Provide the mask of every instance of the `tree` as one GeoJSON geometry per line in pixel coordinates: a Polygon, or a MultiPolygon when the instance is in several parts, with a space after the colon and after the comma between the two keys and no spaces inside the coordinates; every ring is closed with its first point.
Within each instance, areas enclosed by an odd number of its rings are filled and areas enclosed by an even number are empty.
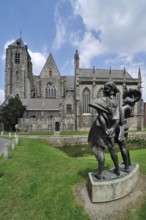
{"type": "Polygon", "coordinates": [[[0,119],[3,124],[9,126],[10,131],[14,130],[14,126],[18,123],[18,118],[21,118],[26,110],[26,106],[23,105],[21,100],[20,99],[18,95],[14,97],[11,97],[8,99],[8,103],[7,104],[3,104],[1,107],[0,112],[0,119]]]}

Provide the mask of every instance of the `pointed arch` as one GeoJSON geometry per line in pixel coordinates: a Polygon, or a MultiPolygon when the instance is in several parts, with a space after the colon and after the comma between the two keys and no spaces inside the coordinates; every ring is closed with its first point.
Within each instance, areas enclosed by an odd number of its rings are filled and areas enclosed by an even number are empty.
{"type": "Polygon", "coordinates": [[[56,98],[56,89],[54,85],[55,84],[49,83],[48,83],[46,87],[46,98],[56,98]]]}
{"type": "Polygon", "coordinates": [[[83,106],[83,113],[90,113],[90,109],[89,105],[90,101],[90,91],[87,87],[83,90],[82,94],[83,106]]]}

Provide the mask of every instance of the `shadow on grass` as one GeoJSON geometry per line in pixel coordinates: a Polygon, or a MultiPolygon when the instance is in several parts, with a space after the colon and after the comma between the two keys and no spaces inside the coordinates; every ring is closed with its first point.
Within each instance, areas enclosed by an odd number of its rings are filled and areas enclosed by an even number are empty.
{"type": "Polygon", "coordinates": [[[2,172],[0,172],[0,177],[1,179],[4,175],[4,173],[2,172]]]}
{"type": "MultiPolygon", "coordinates": [[[[82,177],[86,180],[88,179],[88,173],[91,172],[95,172],[98,170],[94,168],[93,169],[89,168],[87,168],[83,170],[79,170],[78,175],[80,175],[82,177]]],[[[110,164],[106,163],[104,167],[104,170],[110,169],[110,164]]],[[[98,164],[97,165],[98,167],[98,164]]]]}

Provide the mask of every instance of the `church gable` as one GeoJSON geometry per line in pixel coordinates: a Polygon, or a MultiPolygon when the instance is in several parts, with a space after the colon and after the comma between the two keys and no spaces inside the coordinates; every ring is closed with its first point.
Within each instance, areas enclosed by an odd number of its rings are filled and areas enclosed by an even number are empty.
{"type": "Polygon", "coordinates": [[[40,74],[40,78],[47,78],[60,77],[60,73],[55,62],[53,57],[51,53],[50,54],[40,74]]]}

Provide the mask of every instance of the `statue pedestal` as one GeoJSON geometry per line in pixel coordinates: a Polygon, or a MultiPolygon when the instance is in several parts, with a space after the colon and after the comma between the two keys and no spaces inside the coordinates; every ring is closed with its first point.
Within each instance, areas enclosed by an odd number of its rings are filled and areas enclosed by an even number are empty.
{"type": "Polygon", "coordinates": [[[135,188],[138,181],[139,175],[139,165],[137,164],[132,164],[130,167],[130,172],[128,173],[124,172],[124,170],[123,165],[120,165],[120,173],[121,173],[119,177],[117,177],[114,173],[113,169],[104,171],[103,173],[104,179],[100,180],[93,176],[93,173],[90,172],[88,175],[89,175],[88,187],[90,198],[93,203],[106,202],[115,200],[123,197],[130,193],[135,188]]]}

